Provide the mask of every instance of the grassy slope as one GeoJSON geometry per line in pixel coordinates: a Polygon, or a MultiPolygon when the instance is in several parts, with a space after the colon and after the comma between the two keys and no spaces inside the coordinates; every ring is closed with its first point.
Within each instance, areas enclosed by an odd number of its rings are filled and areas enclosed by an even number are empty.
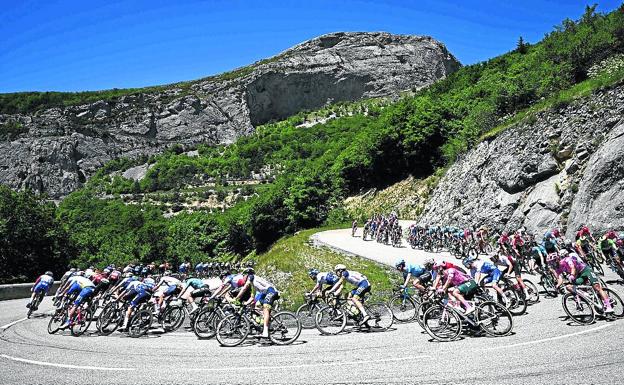
{"type": "Polygon", "coordinates": [[[311,245],[310,238],[314,233],[332,228],[328,228],[312,229],[302,231],[292,236],[285,237],[279,240],[268,252],[257,257],[258,262],[256,270],[276,285],[282,294],[283,303],[286,308],[294,309],[303,303],[303,294],[311,289],[315,285],[307,275],[307,271],[312,268],[316,268],[322,271],[332,270],[336,264],[343,263],[350,269],[359,271],[367,276],[373,286],[373,296],[376,293],[387,292],[393,288],[392,277],[397,277],[391,268],[363,258],[342,255],[327,248],[319,248],[311,245]]]}

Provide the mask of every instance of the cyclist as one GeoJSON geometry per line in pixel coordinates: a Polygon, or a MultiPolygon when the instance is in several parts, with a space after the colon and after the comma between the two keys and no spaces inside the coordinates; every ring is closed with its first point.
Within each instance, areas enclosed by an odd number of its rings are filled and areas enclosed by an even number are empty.
{"type": "Polygon", "coordinates": [[[616,264],[622,269],[624,267],[618,253],[618,247],[616,243],[618,239],[617,235],[614,230],[610,230],[604,235],[599,239],[598,243],[601,250],[607,261],[612,260],[616,264]]]}
{"type": "Polygon", "coordinates": [[[251,291],[255,295],[247,301],[247,305],[254,300],[256,304],[256,308],[263,307],[263,331],[261,337],[264,338],[269,338],[269,325],[271,309],[274,303],[279,297],[279,293],[273,284],[261,277],[255,275],[255,272],[253,268],[246,268],[243,273],[246,282],[238,294],[235,299],[240,303],[242,296],[251,291]]]}
{"type": "MultiPolygon", "coordinates": [[[[243,274],[233,274],[229,275],[222,276],[222,283],[220,287],[211,295],[210,299],[221,297],[226,297],[226,300],[229,296],[229,293],[236,295],[240,292],[240,290],[245,284],[246,280],[243,274]]],[[[248,300],[250,296],[246,296],[244,295],[239,299],[244,302],[248,300]]]]}
{"type": "Polygon", "coordinates": [[[129,284],[130,292],[125,297],[126,299],[132,297],[130,305],[127,309],[123,325],[121,329],[122,331],[128,329],[128,324],[134,310],[141,304],[148,301],[151,297],[153,293],[153,290],[156,284],[154,280],[151,276],[148,276],[142,280],[144,281],[134,281],[130,286],[129,284]]]}
{"type": "Polygon", "coordinates": [[[197,263],[195,267],[195,273],[197,277],[199,277],[203,276],[204,272],[204,266],[202,262],[201,261],[197,263]]]}
{"type": "Polygon", "coordinates": [[[311,269],[308,273],[308,275],[312,280],[316,282],[314,288],[307,294],[312,295],[318,292],[324,297],[327,290],[337,283],[338,277],[332,272],[320,272],[316,269],[311,269]],[[327,285],[325,288],[324,290],[325,285],[327,285]]]}
{"type": "Polygon", "coordinates": [[[333,294],[338,295],[344,286],[345,281],[356,287],[350,293],[347,299],[356,306],[358,310],[362,313],[363,317],[361,324],[365,324],[372,318],[367,314],[366,310],[362,304],[361,299],[365,294],[371,291],[371,286],[366,276],[356,271],[351,271],[347,270],[346,266],[342,264],[335,265],[335,272],[339,279],[327,293],[328,294],[333,294]]]}
{"type": "Polygon", "coordinates": [[[420,291],[424,291],[425,287],[422,285],[431,281],[431,274],[426,266],[433,266],[433,260],[429,257],[425,262],[425,266],[421,266],[416,264],[411,264],[407,265],[404,259],[398,260],[395,264],[396,269],[402,272],[404,278],[404,282],[401,286],[401,289],[405,288],[409,283],[410,279],[413,278],[413,286],[420,291]]]}
{"type": "Polygon", "coordinates": [[[511,276],[513,272],[513,275],[518,282],[519,286],[523,289],[522,292],[526,296],[528,296],[527,286],[524,283],[522,278],[520,265],[509,255],[499,254],[495,254],[492,258],[495,264],[500,267],[503,272],[503,275],[507,274],[511,276]]]}
{"type": "Polygon", "coordinates": [[[463,264],[470,272],[470,274],[478,285],[491,283],[493,288],[500,296],[503,300],[507,308],[509,305],[509,300],[498,284],[503,274],[501,270],[497,266],[490,262],[477,260],[469,257],[464,260],[463,264]]]}
{"type": "Polygon", "coordinates": [[[80,275],[71,278],[68,282],[72,282],[70,286],[65,294],[69,296],[75,293],[79,294],[78,295],[70,308],[68,312],[68,316],[66,322],[60,328],[67,328],[70,324],[72,318],[75,313],[76,309],[83,303],[91,298],[95,289],[95,285],[92,281],[85,277],[80,275]]]}
{"type": "Polygon", "coordinates": [[[537,244],[531,248],[531,259],[529,259],[529,267],[533,272],[537,266],[543,268],[546,266],[546,259],[547,253],[545,248],[541,244],[537,244]]]}
{"type": "Polygon", "coordinates": [[[55,293],[53,299],[54,300],[62,293],[62,289],[64,288],[67,281],[70,278],[76,274],[77,270],[76,268],[71,268],[66,272],[65,272],[60,281],[59,287],[55,293]]]}
{"type": "Polygon", "coordinates": [[[468,302],[465,297],[473,294],[477,291],[478,287],[477,283],[468,275],[454,268],[446,268],[444,263],[436,263],[433,267],[437,274],[433,287],[437,288],[441,282],[444,282],[441,287],[437,289],[437,291],[443,293],[452,288],[448,293],[449,296],[456,299],[464,306],[465,314],[469,314],[475,311],[475,307],[468,302]]]}
{"type": "Polygon", "coordinates": [[[171,271],[165,271],[163,276],[158,283],[154,288],[154,297],[156,298],[156,302],[154,307],[156,311],[160,311],[162,309],[162,305],[166,297],[168,297],[179,294],[181,291],[183,286],[182,282],[178,279],[171,276],[171,271]]]}
{"type": "MultiPolygon", "coordinates": [[[[31,304],[33,304],[37,295],[42,292],[44,293],[44,296],[47,295],[54,282],[53,273],[50,271],[46,271],[43,275],[39,276],[35,282],[31,290],[32,293],[30,301],[26,306],[27,308],[31,308],[31,304]]],[[[35,306],[31,310],[36,311],[39,307],[35,306]]]]}
{"type": "Polygon", "coordinates": [[[580,285],[588,282],[599,294],[603,301],[605,313],[613,313],[613,309],[608,297],[602,288],[598,279],[592,270],[590,266],[586,265],[575,253],[568,253],[568,250],[560,250],[558,264],[557,259],[553,258],[554,270],[558,278],[557,289],[563,284],[564,273],[569,282],[566,286],[566,289],[573,294],[575,290],[572,285],[580,285]]]}
{"type": "Polygon", "coordinates": [[[197,311],[199,307],[195,302],[195,299],[203,297],[207,295],[210,296],[211,292],[208,285],[205,282],[198,278],[190,278],[185,281],[185,285],[181,292],[180,297],[184,299],[191,305],[192,309],[191,314],[197,311]],[[190,287],[193,290],[189,290],[190,287]]]}

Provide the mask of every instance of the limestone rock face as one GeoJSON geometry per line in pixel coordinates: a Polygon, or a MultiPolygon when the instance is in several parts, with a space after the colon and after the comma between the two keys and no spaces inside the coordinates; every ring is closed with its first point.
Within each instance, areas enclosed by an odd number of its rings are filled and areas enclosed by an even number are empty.
{"type": "Polygon", "coordinates": [[[451,167],[438,185],[419,220],[421,224],[450,224],[462,226],[488,225],[498,229],[514,230],[522,226],[537,234],[555,226],[567,228],[567,235],[571,237],[579,225],[588,224],[592,230],[624,229],[624,85],[601,91],[585,99],[577,101],[562,109],[555,109],[539,113],[534,122],[519,123],[491,140],[482,142],[451,167]]]}
{"type": "Polygon", "coordinates": [[[396,35],[385,33],[333,33],[302,43],[274,57],[230,73],[185,84],[167,86],[157,90],[88,104],[41,110],[29,115],[0,115],[0,124],[19,122],[25,130],[16,139],[0,141],[0,182],[16,189],[27,187],[54,197],[61,197],[80,187],[95,170],[111,159],[156,154],[172,144],[185,145],[231,143],[239,137],[253,132],[255,126],[292,115],[302,110],[318,108],[332,102],[357,100],[363,98],[398,95],[402,91],[421,88],[455,71],[460,65],[441,43],[429,37],[396,35]]]}

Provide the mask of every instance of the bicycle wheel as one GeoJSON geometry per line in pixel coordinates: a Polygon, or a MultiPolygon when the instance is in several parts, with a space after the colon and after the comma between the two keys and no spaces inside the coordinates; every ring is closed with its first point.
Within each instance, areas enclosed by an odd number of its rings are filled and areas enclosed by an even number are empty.
{"type": "Polygon", "coordinates": [[[599,275],[604,276],[605,273],[601,263],[597,262],[596,261],[592,267],[594,272],[599,275]]]}
{"type": "Polygon", "coordinates": [[[214,337],[216,333],[217,324],[222,320],[221,313],[213,308],[206,308],[201,311],[197,316],[194,321],[193,330],[196,336],[200,339],[209,339],[214,337]]]}
{"type": "Polygon", "coordinates": [[[619,295],[612,290],[607,288],[603,288],[604,291],[607,295],[612,306],[614,311],[613,314],[616,317],[620,318],[624,317],[624,304],[621,299],[619,295]]]}
{"type": "Polygon", "coordinates": [[[475,314],[475,318],[481,329],[487,334],[493,336],[504,336],[510,334],[513,328],[513,317],[509,310],[500,304],[491,301],[487,301],[478,305],[475,314]]]}
{"type": "Polygon", "coordinates": [[[343,309],[330,306],[325,306],[318,311],[315,320],[315,326],[323,335],[335,335],[341,333],[345,329],[347,321],[347,317],[343,309]]]}
{"type": "Polygon", "coordinates": [[[367,323],[373,330],[378,331],[385,331],[389,329],[392,325],[394,320],[394,316],[391,308],[387,304],[381,303],[374,303],[365,305],[367,311],[371,318],[367,323]]]}
{"type": "Polygon", "coordinates": [[[543,275],[540,280],[540,284],[544,290],[546,296],[550,297],[554,297],[558,296],[558,291],[557,289],[554,281],[550,275],[543,275]]]}
{"type": "Polygon", "coordinates": [[[142,309],[132,316],[128,324],[128,335],[133,338],[138,338],[148,333],[153,321],[153,316],[151,310],[147,309],[142,309]]]}
{"type": "Polygon", "coordinates": [[[106,305],[102,311],[96,322],[96,326],[98,330],[101,335],[109,335],[115,331],[120,325],[123,319],[123,314],[121,310],[116,303],[111,303],[106,305]]]}
{"type": "Polygon", "coordinates": [[[183,306],[172,305],[166,309],[163,315],[163,319],[162,323],[163,329],[167,332],[175,331],[181,327],[184,322],[185,318],[185,314],[183,306]]]}
{"type": "Polygon", "coordinates": [[[583,297],[570,293],[566,293],[562,299],[562,304],[565,312],[574,322],[585,325],[593,323],[595,319],[595,312],[591,303],[583,297]]]}
{"type": "Polygon", "coordinates": [[[311,329],[315,327],[315,318],[320,306],[315,303],[310,307],[307,303],[300,306],[295,313],[301,324],[304,329],[311,329]]]}
{"type": "Polygon", "coordinates": [[[424,314],[432,305],[433,307],[433,303],[429,301],[425,301],[418,304],[416,311],[416,315],[415,317],[420,326],[424,329],[424,314]]]}
{"type": "Polygon", "coordinates": [[[434,305],[425,311],[423,319],[424,327],[425,331],[434,339],[441,342],[445,342],[455,340],[461,334],[462,328],[462,323],[461,319],[457,313],[449,307],[434,305]]]}
{"type": "Polygon", "coordinates": [[[250,324],[246,317],[242,316],[239,314],[230,314],[221,320],[217,326],[216,337],[221,346],[230,347],[234,347],[240,345],[247,337],[250,331],[250,324]]]}
{"type": "Polygon", "coordinates": [[[269,332],[269,337],[272,342],[278,345],[287,345],[291,344],[297,340],[301,334],[302,326],[298,318],[294,313],[283,311],[270,317],[269,332]]]}
{"type": "Polygon", "coordinates": [[[527,279],[523,279],[523,281],[527,289],[528,296],[527,294],[526,298],[527,300],[529,305],[532,305],[539,302],[540,298],[539,294],[539,290],[535,284],[531,281],[527,279]]]}
{"type": "Polygon", "coordinates": [[[409,322],[415,319],[416,314],[416,310],[417,306],[414,300],[408,296],[400,293],[392,297],[389,302],[389,305],[392,311],[395,320],[399,322],[409,322]]]}
{"type": "Polygon", "coordinates": [[[509,301],[507,308],[513,316],[517,316],[521,315],[525,313],[527,308],[527,302],[525,299],[521,298],[518,292],[512,288],[508,287],[503,290],[505,295],[509,301]]]}
{"type": "Polygon", "coordinates": [[[73,323],[70,329],[72,335],[76,337],[80,336],[86,332],[90,325],[92,321],[92,311],[90,307],[84,309],[80,309],[74,317],[73,323]]]}
{"type": "Polygon", "coordinates": [[[66,318],[67,314],[67,312],[59,309],[55,311],[48,324],[47,330],[49,334],[54,334],[59,331],[60,327],[64,322],[66,318]]]}

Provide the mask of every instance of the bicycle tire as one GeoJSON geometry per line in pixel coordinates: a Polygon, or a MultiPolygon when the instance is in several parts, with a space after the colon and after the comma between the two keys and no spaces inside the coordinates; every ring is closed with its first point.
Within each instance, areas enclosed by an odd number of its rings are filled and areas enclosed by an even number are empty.
{"type": "Polygon", "coordinates": [[[550,276],[543,275],[540,280],[540,284],[544,290],[544,291],[548,297],[557,297],[559,293],[556,287],[554,282],[550,276]]]}
{"type": "Polygon", "coordinates": [[[278,345],[289,345],[295,342],[299,337],[301,333],[302,327],[301,323],[295,313],[285,311],[281,311],[271,316],[269,326],[269,339],[274,343],[278,345]]]}
{"type": "Polygon", "coordinates": [[[249,321],[246,317],[239,314],[230,314],[222,319],[217,326],[216,337],[221,346],[228,347],[234,347],[239,345],[244,342],[248,335],[249,335],[251,326],[249,321]]]}
{"type": "Polygon", "coordinates": [[[128,323],[128,335],[132,338],[138,338],[147,334],[151,327],[153,321],[153,317],[151,309],[141,309],[132,316],[128,323]]]}
{"type": "Polygon", "coordinates": [[[368,313],[371,318],[367,323],[374,331],[386,331],[393,325],[394,319],[394,315],[392,310],[387,304],[379,302],[380,303],[372,303],[364,305],[368,313]]]}
{"type": "Polygon", "coordinates": [[[478,305],[475,311],[475,318],[481,329],[488,335],[497,337],[509,335],[513,329],[513,317],[510,311],[501,304],[491,301],[487,301],[478,305]],[[508,326],[504,326],[500,329],[498,329],[502,320],[507,320],[508,326]]]}
{"type": "Polygon", "coordinates": [[[118,329],[121,324],[123,320],[123,314],[117,303],[110,303],[105,306],[100,314],[96,323],[96,327],[100,335],[106,336],[111,334],[118,329]]]}
{"type": "Polygon", "coordinates": [[[70,329],[72,336],[78,337],[84,334],[89,328],[93,318],[91,314],[92,310],[90,306],[85,309],[81,309],[80,314],[82,318],[79,322],[75,322],[71,325],[70,329]]]}
{"type": "Polygon", "coordinates": [[[175,331],[181,327],[185,320],[186,316],[183,306],[173,305],[168,307],[163,315],[163,320],[167,320],[163,322],[163,328],[166,332],[170,332],[175,331]]]}
{"type": "Polygon", "coordinates": [[[298,308],[295,313],[301,324],[302,328],[307,329],[312,329],[316,327],[315,321],[316,315],[320,307],[319,304],[315,303],[313,304],[311,310],[309,304],[305,303],[298,308]]]}
{"type": "Polygon", "coordinates": [[[427,309],[424,314],[423,319],[424,328],[428,335],[437,341],[444,342],[452,341],[458,338],[462,331],[462,321],[460,316],[452,308],[439,305],[434,305],[427,309]]]}
{"type": "Polygon", "coordinates": [[[206,308],[201,310],[199,314],[195,318],[193,327],[193,331],[199,339],[209,339],[213,338],[216,334],[217,325],[221,321],[222,317],[220,313],[216,309],[212,308],[206,308]]]}
{"type": "Polygon", "coordinates": [[[326,335],[335,335],[341,333],[345,329],[347,322],[347,316],[343,309],[327,305],[319,310],[315,318],[315,325],[321,334],[326,335]]]}
{"type": "Polygon", "coordinates": [[[502,290],[509,301],[509,305],[507,308],[513,316],[518,316],[523,315],[526,311],[528,305],[526,300],[522,298],[518,292],[512,287],[508,287],[502,290]]]}
{"type": "Polygon", "coordinates": [[[413,321],[416,316],[416,311],[417,306],[415,301],[411,298],[404,294],[400,293],[395,295],[390,299],[389,304],[393,314],[395,321],[403,323],[413,321]]]}
{"type": "Polygon", "coordinates": [[[575,322],[579,324],[586,325],[593,323],[596,315],[592,304],[585,298],[571,293],[566,293],[562,299],[562,305],[566,314],[575,322]],[[576,311],[581,312],[580,314],[576,314],[576,311]]]}
{"type": "Polygon", "coordinates": [[[64,322],[66,318],[67,312],[62,310],[57,310],[52,316],[48,324],[47,330],[49,334],[53,334],[57,333],[60,329],[61,326],[64,322]]]}
{"type": "Polygon", "coordinates": [[[527,299],[529,305],[532,305],[537,303],[540,301],[539,290],[538,288],[531,280],[527,279],[523,279],[523,281],[527,289],[528,294],[527,299]]]}

